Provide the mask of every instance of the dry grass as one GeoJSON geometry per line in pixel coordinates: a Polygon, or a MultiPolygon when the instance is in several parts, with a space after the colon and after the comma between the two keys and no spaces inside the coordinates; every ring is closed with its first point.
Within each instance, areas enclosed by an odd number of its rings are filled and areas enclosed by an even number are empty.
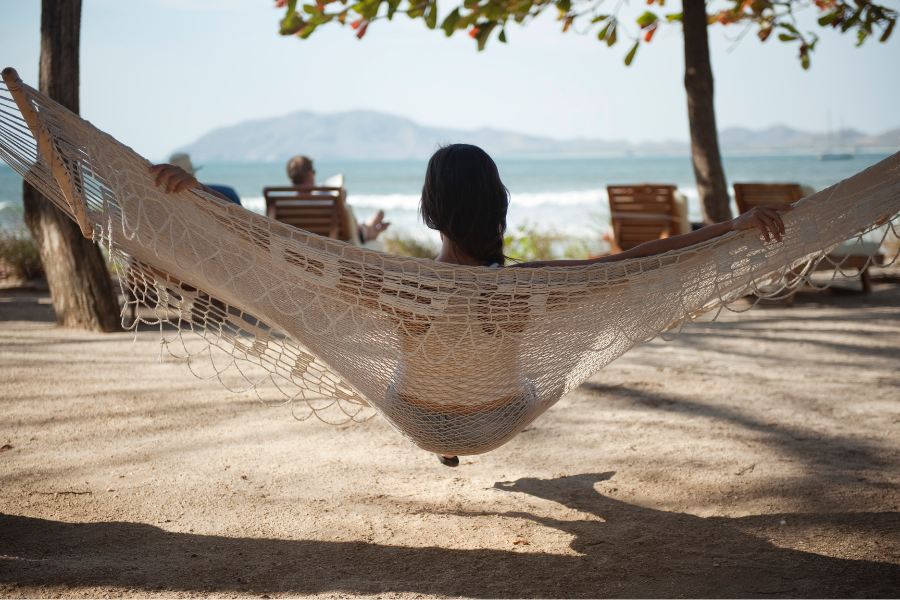
{"type": "Polygon", "coordinates": [[[896,226],[887,226],[891,229],[885,233],[882,246],[882,252],[885,256],[888,263],[900,254],[900,227],[896,226]]]}
{"type": "Polygon", "coordinates": [[[402,256],[433,259],[439,254],[440,248],[438,244],[428,239],[417,237],[401,229],[392,231],[381,238],[383,243],[385,252],[402,256]]]}

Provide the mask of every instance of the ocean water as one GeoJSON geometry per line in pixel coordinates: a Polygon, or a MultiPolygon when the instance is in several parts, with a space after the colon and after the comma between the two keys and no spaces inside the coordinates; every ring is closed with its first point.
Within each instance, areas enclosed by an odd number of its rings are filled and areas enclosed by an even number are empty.
{"type": "MultiPolygon", "coordinates": [[[[508,223],[512,228],[528,223],[539,228],[576,236],[595,236],[603,232],[610,222],[606,185],[645,182],[675,184],[688,197],[690,220],[699,222],[701,214],[690,157],[633,157],[542,159],[501,159],[497,161],[502,180],[510,191],[511,199],[508,223]]],[[[315,165],[320,180],[339,173],[344,175],[349,201],[359,219],[364,220],[380,208],[395,228],[417,236],[437,238],[437,234],[427,229],[418,218],[417,209],[427,161],[317,161],[315,165]]],[[[729,185],[736,182],[796,182],[821,190],[878,162],[888,155],[859,155],[846,161],[818,161],[816,157],[799,155],[728,156],[723,159],[729,185]]],[[[261,191],[264,186],[289,185],[284,165],[268,163],[254,164],[205,164],[197,174],[202,183],[230,185],[236,189],[246,208],[261,213],[266,209],[261,191]]],[[[21,178],[5,164],[0,163],[0,218],[14,221],[21,212],[21,178]]]]}

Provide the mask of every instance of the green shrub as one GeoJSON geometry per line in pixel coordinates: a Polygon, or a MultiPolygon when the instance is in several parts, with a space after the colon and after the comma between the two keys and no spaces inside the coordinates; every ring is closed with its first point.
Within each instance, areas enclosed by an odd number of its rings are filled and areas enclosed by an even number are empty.
{"type": "Polygon", "coordinates": [[[44,271],[37,246],[27,229],[23,226],[0,226],[0,278],[15,277],[19,278],[30,279],[43,275],[44,271]]]}
{"type": "Polygon", "coordinates": [[[574,237],[563,234],[553,229],[540,229],[537,225],[527,222],[514,229],[508,231],[504,239],[504,252],[512,261],[521,262],[541,261],[565,259],[584,259],[604,251],[601,235],[592,236],[574,237]]]}
{"type": "MultiPolygon", "coordinates": [[[[563,234],[553,229],[541,229],[528,221],[518,227],[508,230],[504,238],[504,253],[514,262],[522,262],[567,259],[582,259],[607,251],[601,239],[602,235],[574,237],[563,234]]],[[[416,236],[402,230],[391,232],[382,237],[385,251],[392,254],[411,257],[433,259],[440,253],[440,246],[429,239],[416,236]]]]}

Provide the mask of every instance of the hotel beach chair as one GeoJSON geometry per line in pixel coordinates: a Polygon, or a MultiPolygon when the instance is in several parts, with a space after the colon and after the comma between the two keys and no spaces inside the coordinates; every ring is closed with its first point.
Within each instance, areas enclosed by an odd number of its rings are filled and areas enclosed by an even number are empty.
{"type": "MultiPolygon", "coordinates": [[[[791,204],[815,192],[811,188],[797,184],[769,183],[734,183],[735,199],[739,213],[743,214],[755,206],[765,204],[791,204]]],[[[884,256],[873,252],[872,243],[852,239],[843,243],[833,250],[817,265],[816,270],[833,270],[838,267],[843,271],[857,269],[864,292],[871,292],[871,279],[868,271],[870,255],[880,265],[884,256]]],[[[790,295],[791,303],[795,295],[790,295]]]]}
{"type": "Polygon", "coordinates": [[[351,241],[353,235],[345,208],[346,202],[346,188],[335,186],[291,186],[289,187],[267,187],[263,189],[268,217],[320,236],[347,242],[351,241]]]}
{"type": "Polygon", "coordinates": [[[607,187],[610,205],[612,228],[611,252],[616,253],[627,250],[645,242],[690,232],[692,228],[687,216],[687,206],[684,196],[678,193],[676,185],[656,184],[638,184],[636,185],[612,185],[607,187]]]}

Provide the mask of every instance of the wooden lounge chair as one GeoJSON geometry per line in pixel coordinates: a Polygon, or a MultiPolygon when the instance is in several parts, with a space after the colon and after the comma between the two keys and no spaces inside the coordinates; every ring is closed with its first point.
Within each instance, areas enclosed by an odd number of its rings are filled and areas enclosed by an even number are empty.
{"type": "Polygon", "coordinates": [[[810,193],[804,194],[804,190],[799,184],[763,183],[734,183],[735,199],[739,214],[743,214],[755,206],[770,204],[792,204],[810,193]]]}
{"type": "Polygon", "coordinates": [[[646,242],[690,232],[690,226],[686,214],[686,206],[676,200],[677,186],[662,184],[639,184],[635,185],[613,185],[607,187],[610,205],[613,237],[610,241],[612,253],[624,251],[646,242]]]}
{"type": "MultiPolygon", "coordinates": [[[[739,213],[743,214],[755,206],[766,204],[789,204],[797,201],[806,196],[811,195],[814,191],[798,184],[768,183],[734,183],[735,198],[739,213]]],[[[870,252],[876,249],[871,247],[872,243],[866,243],[853,239],[843,243],[827,255],[817,266],[816,270],[834,270],[838,264],[842,271],[857,269],[864,292],[871,292],[871,281],[868,269],[870,261],[870,252]]],[[[875,254],[872,259],[880,265],[883,258],[880,254],[875,254]]]]}
{"type": "Polygon", "coordinates": [[[346,242],[352,239],[345,208],[346,192],[344,187],[318,186],[291,186],[289,187],[267,187],[263,189],[268,217],[318,235],[346,242]]]}

